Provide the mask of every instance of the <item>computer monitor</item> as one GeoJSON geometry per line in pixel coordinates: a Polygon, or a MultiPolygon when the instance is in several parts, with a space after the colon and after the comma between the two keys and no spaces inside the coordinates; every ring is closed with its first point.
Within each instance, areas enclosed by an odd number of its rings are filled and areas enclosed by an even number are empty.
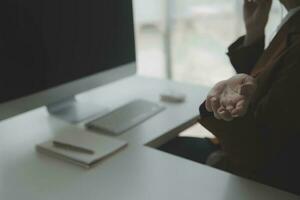
{"type": "Polygon", "coordinates": [[[99,110],[92,105],[74,101],[75,95],[133,74],[136,72],[135,60],[135,45],[132,0],[28,0],[24,1],[14,0],[1,0],[0,7],[0,121],[20,113],[42,106],[47,105],[49,112],[71,122],[77,122],[98,114],[99,110]]]}

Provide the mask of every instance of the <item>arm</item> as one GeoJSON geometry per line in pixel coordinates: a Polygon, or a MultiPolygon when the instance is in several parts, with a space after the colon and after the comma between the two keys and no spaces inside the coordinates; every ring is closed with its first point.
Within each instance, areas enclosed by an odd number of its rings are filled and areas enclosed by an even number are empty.
{"type": "Polygon", "coordinates": [[[232,65],[238,74],[239,73],[243,73],[250,74],[250,73],[252,69],[256,64],[260,58],[264,51],[265,41],[265,37],[263,36],[258,40],[254,43],[248,46],[244,45],[246,36],[244,36],[240,38],[229,47],[227,55],[228,55],[232,65]]]}
{"type": "MultiPolygon", "coordinates": [[[[242,37],[229,47],[229,51],[228,54],[233,66],[238,73],[250,74],[251,70],[256,64],[264,51],[264,43],[265,39],[264,34],[266,25],[268,21],[270,9],[271,9],[272,0],[244,0],[244,18],[246,30],[246,36],[242,37]]],[[[218,97],[215,102],[210,100],[209,96],[217,96],[221,97],[221,95],[216,95],[216,91],[221,91],[225,88],[219,87],[225,84],[219,83],[212,88],[212,94],[208,95],[207,101],[202,104],[199,109],[202,116],[211,116],[213,111],[216,118],[230,119],[232,117],[228,117],[228,113],[225,113],[226,116],[222,117],[218,116],[216,109],[210,109],[219,107],[222,102],[216,103],[213,105],[211,104],[220,100],[218,97]]],[[[231,95],[235,92],[230,91],[231,95]]],[[[239,85],[237,84],[235,83],[234,85],[239,85]]]]}
{"type": "Polygon", "coordinates": [[[228,54],[232,64],[237,72],[238,73],[243,73],[250,74],[253,67],[254,67],[261,56],[264,50],[265,33],[265,29],[267,24],[272,3],[272,0],[253,0],[255,1],[244,0],[244,19],[246,31],[246,35],[237,40],[234,44],[229,47],[229,52],[228,54]]]}

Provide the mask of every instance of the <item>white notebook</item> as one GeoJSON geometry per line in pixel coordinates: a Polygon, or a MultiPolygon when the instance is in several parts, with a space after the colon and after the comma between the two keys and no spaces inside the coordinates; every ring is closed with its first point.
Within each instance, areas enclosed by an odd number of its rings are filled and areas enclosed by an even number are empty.
{"type": "Polygon", "coordinates": [[[42,153],[62,159],[68,161],[86,168],[90,168],[102,160],[111,155],[115,153],[127,145],[127,143],[110,137],[82,131],[71,131],[59,135],[51,140],[36,146],[37,151],[42,153]],[[54,145],[53,141],[55,141],[86,149],[92,150],[93,154],[84,153],[84,152],[75,151],[68,149],[60,148],[54,145]]]}

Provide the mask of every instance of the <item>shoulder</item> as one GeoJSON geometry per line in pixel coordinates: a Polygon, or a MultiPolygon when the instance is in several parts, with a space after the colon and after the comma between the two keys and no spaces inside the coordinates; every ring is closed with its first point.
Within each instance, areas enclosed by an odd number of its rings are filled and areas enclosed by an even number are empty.
{"type": "Polygon", "coordinates": [[[296,13],[288,23],[288,36],[287,41],[289,48],[289,50],[299,50],[300,48],[300,25],[299,27],[300,21],[300,11],[297,13],[296,13]]]}
{"type": "Polygon", "coordinates": [[[298,68],[300,68],[300,53],[299,55],[300,49],[300,32],[298,33],[294,33],[289,35],[288,40],[288,46],[287,51],[285,55],[286,56],[283,56],[285,66],[287,65],[285,64],[296,66],[294,65],[298,65],[298,68]]]}
{"type": "Polygon", "coordinates": [[[299,23],[300,25],[300,11],[298,11],[290,20],[288,23],[289,25],[290,32],[296,32],[300,33],[300,28],[299,23]]]}

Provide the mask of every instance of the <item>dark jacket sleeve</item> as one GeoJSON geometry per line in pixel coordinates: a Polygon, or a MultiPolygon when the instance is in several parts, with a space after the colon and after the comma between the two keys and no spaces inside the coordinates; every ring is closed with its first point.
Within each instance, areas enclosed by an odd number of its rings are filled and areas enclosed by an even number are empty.
{"type": "Polygon", "coordinates": [[[243,73],[250,74],[251,71],[258,61],[259,59],[262,55],[264,51],[265,41],[265,37],[263,37],[255,43],[250,46],[244,46],[245,35],[241,37],[228,48],[228,52],[227,54],[233,66],[237,73],[243,73]]]}
{"type": "Polygon", "coordinates": [[[208,117],[213,116],[213,113],[212,112],[208,112],[205,106],[205,101],[200,105],[199,109],[199,113],[201,117],[208,117]]]}

